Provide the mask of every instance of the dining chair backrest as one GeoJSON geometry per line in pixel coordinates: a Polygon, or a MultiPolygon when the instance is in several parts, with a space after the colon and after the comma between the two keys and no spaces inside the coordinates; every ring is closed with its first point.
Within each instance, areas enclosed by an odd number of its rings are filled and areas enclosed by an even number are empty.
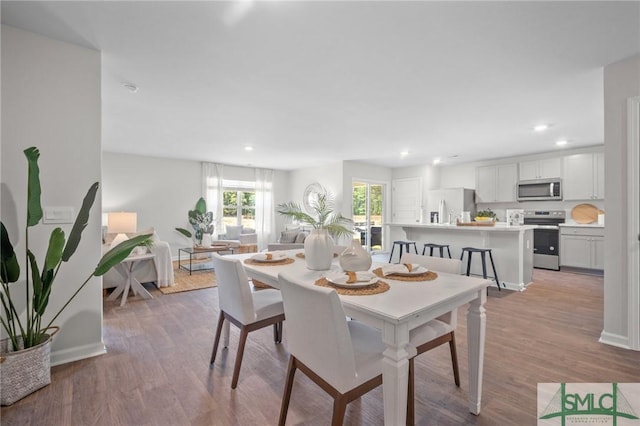
{"type": "Polygon", "coordinates": [[[240,260],[221,256],[217,253],[213,253],[212,258],[218,289],[220,309],[244,324],[249,324],[255,321],[256,317],[252,295],[247,275],[240,260]]]}
{"type": "Polygon", "coordinates": [[[462,270],[462,262],[458,259],[443,258],[431,256],[419,255],[410,253],[406,253],[402,256],[401,263],[407,263],[418,264],[425,267],[430,270],[447,273],[461,274],[462,270]]]}
{"type": "Polygon", "coordinates": [[[306,285],[298,282],[291,276],[281,272],[278,277],[283,300],[286,322],[287,345],[290,353],[330,384],[338,389],[350,389],[355,381],[357,375],[353,344],[342,305],[335,290],[312,285],[306,285]]]}

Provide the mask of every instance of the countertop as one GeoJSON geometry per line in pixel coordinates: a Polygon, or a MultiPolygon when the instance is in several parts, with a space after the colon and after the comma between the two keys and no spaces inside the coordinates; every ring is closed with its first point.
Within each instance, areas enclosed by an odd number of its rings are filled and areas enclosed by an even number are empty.
{"type": "Polygon", "coordinates": [[[386,224],[390,226],[401,227],[408,227],[426,229],[448,230],[469,231],[474,231],[478,232],[482,231],[497,232],[518,232],[527,230],[536,229],[536,225],[522,225],[512,226],[499,222],[494,226],[460,226],[453,224],[414,223],[403,224],[393,223],[386,224]]]}
{"type": "Polygon", "coordinates": [[[560,227],[576,227],[595,228],[604,228],[605,224],[592,223],[588,224],[572,223],[562,223],[564,224],[559,224],[560,227]]]}

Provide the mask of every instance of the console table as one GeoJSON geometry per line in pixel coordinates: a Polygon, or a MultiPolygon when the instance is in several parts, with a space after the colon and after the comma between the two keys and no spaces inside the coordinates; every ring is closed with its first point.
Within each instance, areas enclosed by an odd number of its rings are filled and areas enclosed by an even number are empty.
{"type": "Polygon", "coordinates": [[[106,300],[113,301],[122,293],[122,297],[120,306],[125,306],[130,288],[136,294],[140,295],[144,299],[154,298],[134,276],[134,271],[143,265],[148,260],[152,260],[155,256],[155,254],[149,253],[148,254],[138,255],[132,255],[126,258],[116,265],[113,268],[120,273],[124,279],[124,281],[114,289],[106,300]]]}
{"type": "Polygon", "coordinates": [[[193,271],[200,271],[213,270],[213,265],[209,262],[193,264],[193,256],[201,253],[228,252],[234,253],[235,247],[224,245],[216,245],[209,247],[199,247],[195,248],[193,247],[179,248],[178,253],[178,261],[179,269],[183,269],[189,271],[189,275],[191,275],[193,271]],[[181,253],[184,253],[188,256],[189,260],[188,266],[181,261],[181,253]]]}

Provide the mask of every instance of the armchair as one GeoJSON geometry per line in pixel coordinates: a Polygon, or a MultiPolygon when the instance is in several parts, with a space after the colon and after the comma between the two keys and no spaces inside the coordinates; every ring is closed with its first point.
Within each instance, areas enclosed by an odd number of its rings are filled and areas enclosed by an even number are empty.
{"type": "Polygon", "coordinates": [[[218,235],[218,240],[213,241],[213,245],[224,244],[234,248],[247,247],[247,252],[253,251],[257,251],[257,234],[254,229],[242,226],[233,226],[227,225],[226,227],[225,233],[218,235]]]}

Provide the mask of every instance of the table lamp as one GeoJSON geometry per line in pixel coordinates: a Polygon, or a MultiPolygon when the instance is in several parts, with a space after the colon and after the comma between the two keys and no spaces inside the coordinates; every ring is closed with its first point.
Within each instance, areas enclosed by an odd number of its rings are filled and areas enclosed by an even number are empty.
{"type": "Polygon", "coordinates": [[[113,212],[108,214],[108,233],[115,233],[117,234],[110,246],[110,249],[115,247],[115,246],[128,239],[126,233],[132,233],[136,232],[137,226],[137,214],[134,212],[113,212]]]}

